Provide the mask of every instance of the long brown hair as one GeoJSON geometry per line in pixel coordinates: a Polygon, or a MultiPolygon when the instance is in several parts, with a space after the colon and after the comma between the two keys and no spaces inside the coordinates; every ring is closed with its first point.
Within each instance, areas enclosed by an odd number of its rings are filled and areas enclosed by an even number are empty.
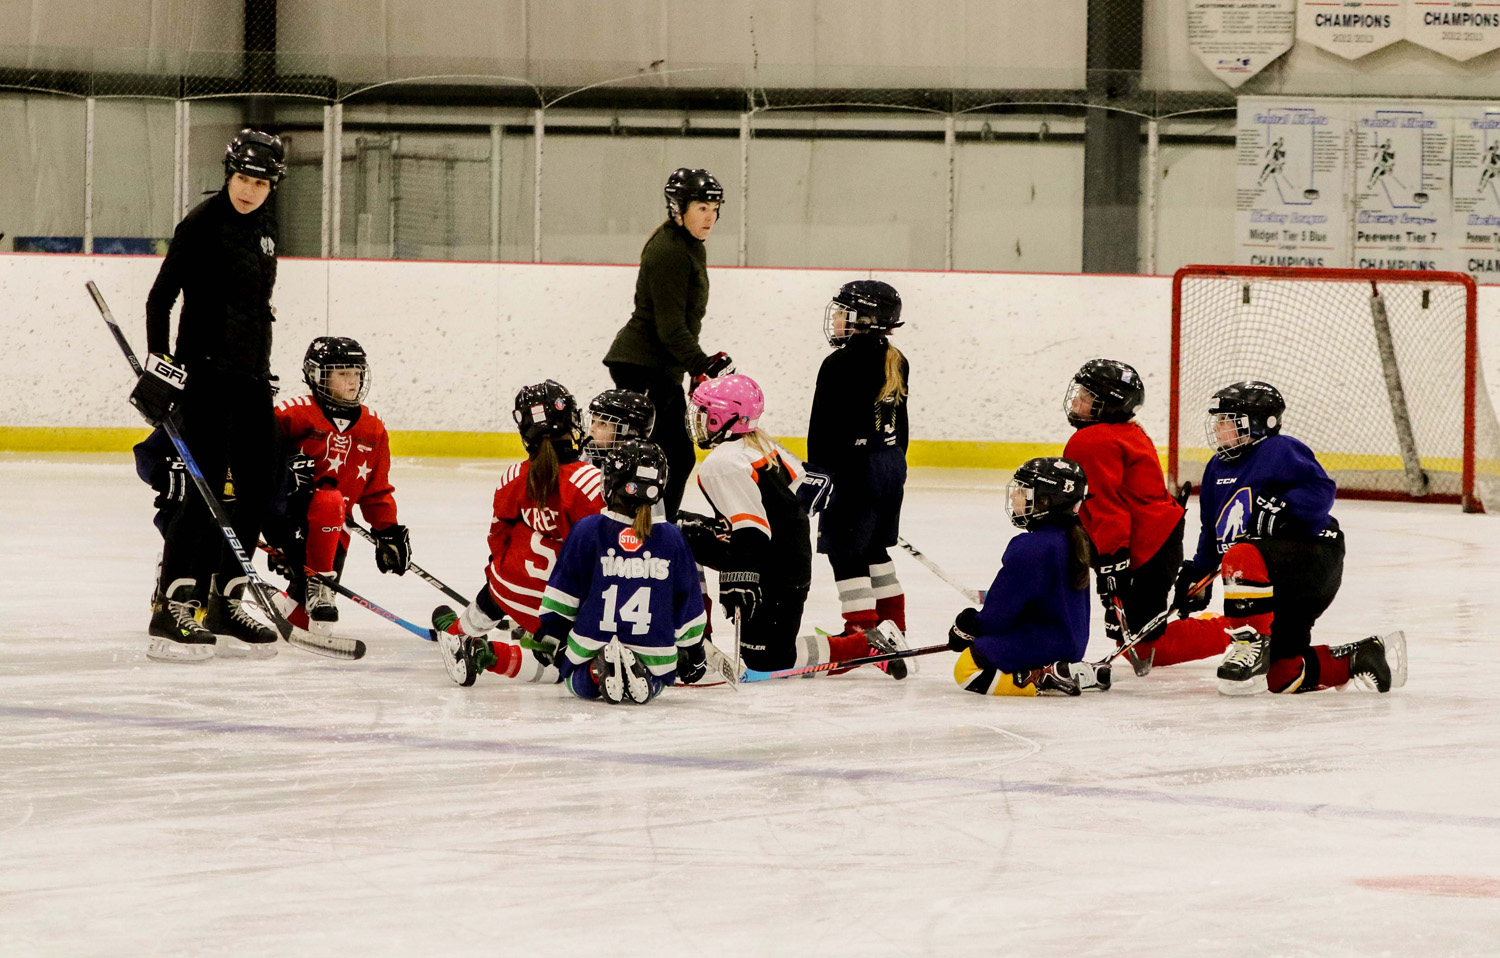
{"type": "Polygon", "coordinates": [[[898,404],[906,400],[908,393],[902,370],[904,356],[895,345],[887,343],[884,365],[885,371],[885,382],[877,398],[877,402],[884,403],[898,404]]]}
{"type": "Polygon", "coordinates": [[[548,500],[558,490],[560,474],[560,464],[556,450],[551,439],[542,439],[531,453],[526,487],[527,495],[539,509],[545,508],[548,500]]]}
{"type": "Polygon", "coordinates": [[[649,535],[652,527],[652,508],[650,504],[642,503],[637,508],[634,519],[632,530],[639,541],[644,543],[649,535]]]}
{"type": "Polygon", "coordinates": [[[1065,520],[1063,526],[1067,532],[1069,540],[1068,571],[1069,586],[1074,590],[1087,588],[1094,550],[1092,543],[1079,518],[1075,515],[1065,520]]]}

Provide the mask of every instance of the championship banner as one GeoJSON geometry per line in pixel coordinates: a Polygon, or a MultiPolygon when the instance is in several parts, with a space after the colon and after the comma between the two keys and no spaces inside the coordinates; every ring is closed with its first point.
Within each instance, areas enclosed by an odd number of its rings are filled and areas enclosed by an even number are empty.
{"type": "Polygon", "coordinates": [[[1483,0],[1418,0],[1411,7],[1407,20],[1406,40],[1457,60],[1467,60],[1500,47],[1500,4],[1483,0]]]}
{"type": "Polygon", "coordinates": [[[1203,64],[1230,87],[1237,88],[1293,46],[1296,15],[1296,0],[1188,0],[1188,36],[1190,46],[1203,64]]]}
{"type": "Polygon", "coordinates": [[[1349,105],[1343,100],[1241,97],[1238,105],[1236,224],[1237,263],[1244,265],[1339,267],[1346,266],[1348,234],[1345,196],[1349,105]]]}
{"type": "Polygon", "coordinates": [[[1355,129],[1355,230],[1354,267],[1364,269],[1401,270],[1448,270],[1453,239],[1449,190],[1453,153],[1451,105],[1357,100],[1351,106],[1355,129]]]}
{"type": "Polygon", "coordinates": [[[1454,268],[1468,272],[1480,283],[1500,283],[1500,104],[1462,103],[1452,106],[1453,128],[1452,204],[1456,243],[1454,268]]]}
{"type": "Polygon", "coordinates": [[[1298,39],[1347,59],[1356,59],[1406,38],[1407,0],[1300,0],[1296,27],[1298,39]]]}

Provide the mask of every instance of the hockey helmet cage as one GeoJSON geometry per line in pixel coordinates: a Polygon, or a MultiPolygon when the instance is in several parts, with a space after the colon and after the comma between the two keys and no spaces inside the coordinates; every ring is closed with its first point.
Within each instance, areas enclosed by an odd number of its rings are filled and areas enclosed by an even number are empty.
{"type": "Polygon", "coordinates": [[[824,326],[825,337],[831,345],[842,346],[852,336],[859,333],[887,334],[904,323],[900,319],[902,307],[901,298],[895,289],[887,283],[873,280],[860,280],[844,284],[825,309],[824,326]]]}
{"type": "Polygon", "coordinates": [[[724,191],[718,180],[705,169],[679,168],[670,174],[663,190],[669,217],[680,217],[685,213],[691,203],[697,201],[724,204],[724,191]]]}
{"type": "Polygon", "coordinates": [[[226,179],[236,172],[252,178],[268,180],[274,187],[287,171],[284,146],[279,136],[248,128],[240,131],[227,146],[224,161],[226,179]]]}
{"type": "Polygon", "coordinates": [[[321,336],[313,340],[305,353],[302,367],[304,380],[320,405],[326,409],[351,410],[360,406],[368,393],[371,379],[367,353],[353,337],[321,336]],[[339,394],[329,379],[334,372],[351,369],[359,372],[359,386],[353,398],[347,398],[339,394]]]}
{"type": "Polygon", "coordinates": [[[1017,468],[1007,487],[1006,510],[1013,524],[1021,529],[1030,530],[1075,516],[1087,495],[1087,480],[1083,469],[1074,461],[1064,458],[1032,458],[1017,468]]]}
{"type": "Polygon", "coordinates": [[[1286,404],[1282,396],[1274,386],[1261,381],[1243,381],[1220,389],[1211,399],[1206,424],[1206,436],[1210,447],[1224,459],[1234,459],[1265,438],[1280,433],[1286,404]],[[1221,424],[1233,424],[1234,434],[1221,436],[1221,424]]]}
{"type": "Polygon", "coordinates": [[[584,417],[583,428],[584,433],[583,450],[586,457],[597,463],[597,457],[611,449],[618,443],[628,439],[648,439],[654,427],[655,419],[655,406],[646,394],[624,389],[609,389],[592,398],[584,417]]]}
{"type": "Polygon", "coordinates": [[[533,453],[543,440],[564,440],[576,444],[581,436],[581,419],[576,401],[571,393],[561,384],[549,379],[540,383],[523,387],[515,397],[513,415],[528,455],[533,453]]]}
{"type": "Polygon", "coordinates": [[[1076,428],[1098,422],[1123,423],[1132,419],[1144,400],[1144,385],[1139,374],[1135,368],[1123,362],[1107,359],[1093,359],[1083,365],[1073,378],[1065,394],[1064,411],[1070,423],[1076,428]]]}
{"type": "Polygon", "coordinates": [[[666,455],[656,444],[646,440],[627,439],[618,443],[601,455],[598,464],[603,476],[603,497],[609,506],[632,512],[642,505],[655,505],[663,497],[669,473],[666,455]]]}

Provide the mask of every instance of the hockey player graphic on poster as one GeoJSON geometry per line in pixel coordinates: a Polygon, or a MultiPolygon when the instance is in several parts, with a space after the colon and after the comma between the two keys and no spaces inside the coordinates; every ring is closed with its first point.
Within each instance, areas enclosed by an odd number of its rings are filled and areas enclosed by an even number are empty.
{"type": "Polygon", "coordinates": [[[1344,152],[1345,107],[1323,103],[1300,105],[1310,101],[1278,100],[1245,97],[1240,100],[1237,142],[1236,230],[1239,262],[1249,265],[1321,267],[1343,265],[1346,232],[1342,227],[1342,180],[1346,164],[1344,152]]]}
{"type": "Polygon", "coordinates": [[[1268,178],[1281,176],[1285,166],[1286,153],[1284,139],[1278,137],[1266,151],[1266,160],[1256,185],[1263,186],[1268,178]]]}
{"type": "Polygon", "coordinates": [[[1447,204],[1451,163],[1451,121],[1431,108],[1416,104],[1375,103],[1355,105],[1357,181],[1363,187],[1356,198],[1355,264],[1358,268],[1381,269],[1429,270],[1446,268],[1451,235],[1447,204]]]}
{"type": "Polygon", "coordinates": [[[1493,188],[1491,184],[1497,172],[1500,172],[1500,139],[1487,146],[1482,162],[1479,182],[1476,192],[1484,193],[1487,187],[1493,188]]]}
{"type": "Polygon", "coordinates": [[[1471,273],[1479,283],[1500,283],[1500,109],[1477,104],[1457,106],[1454,121],[1452,172],[1454,188],[1452,199],[1453,232],[1456,239],[1452,267],[1471,273]]]}

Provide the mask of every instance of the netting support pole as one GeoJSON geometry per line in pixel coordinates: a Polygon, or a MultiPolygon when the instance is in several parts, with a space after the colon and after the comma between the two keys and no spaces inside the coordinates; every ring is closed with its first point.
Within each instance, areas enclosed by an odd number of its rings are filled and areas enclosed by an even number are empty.
{"type": "Polygon", "coordinates": [[[489,223],[490,259],[496,262],[500,261],[501,233],[502,153],[504,128],[502,124],[496,123],[490,125],[490,219],[489,223]]]}
{"type": "Polygon", "coordinates": [[[176,221],[180,221],[189,211],[191,202],[191,184],[192,180],[190,163],[191,109],[191,101],[181,100],[182,115],[181,162],[182,176],[180,185],[181,191],[180,204],[176,212],[176,221]]]}
{"type": "Polygon", "coordinates": [[[331,106],[330,125],[331,188],[330,193],[330,255],[336,258],[342,255],[342,153],[343,131],[343,104],[336,103],[331,106]]]}
{"type": "Polygon", "coordinates": [[[1146,208],[1143,273],[1153,277],[1157,272],[1158,216],[1158,189],[1160,181],[1159,162],[1159,120],[1153,116],[1147,123],[1147,177],[1145,202],[1146,208]]]}
{"type": "Polygon", "coordinates": [[[1343,210],[1345,211],[1346,259],[1343,266],[1347,268],[1355,268],[1357,254],[1358,180],[1356,153],[1358,138],[1357,129],[1351,124],[1346,124],[1345,137],[1345,149],[1346,163],[1343,210]]]}
{"type": "Polygon", "coordinates": [[[742,267],[748,265],[749,173],[749,161],[751,126],[749,112],[741,113],[739,131],[740,153],[740,191],[739,226],[737,264],[742,267]]]}
{"type": "Polygon", "coordinates": [[[542,194],[543,172],[543,149],[545,134],[544,110],[538,108],[534,113],[534,173],[533,196],[533,262],[542,262],[542,194]]]}
{"type": "Polygon", "coordinates": [[[93,213],[94,173],[94,156],[96,101],[92,96],[85,99],[85,155],[84,178],[84,216],[82,246],[82,252],[87,255],[93,254],[94,238],[93,213]]]}
{"type": "Polygon", "coordinates": [[[185,137],[184,114],[185,101],[178,100],[174,102],[174,144],[173,167],[173,188],[171,206],[171,218],[174,229],[181,216],[181,211],[184,205],[183,199],[185,174],[184,155],[185,137]]]}
{"type": "Polygon", "coordinates": [[[320,254],[326,260],[331,254],[332,170],[335,162],[332,147],[332,106],[326,105],[323,108],[323,156],[322,154],[320,254]]]}
{"type": "Polygon", "coordinates": [[[1384,299],[1375,283],[1372,279],[1370,306],[1377,344],[1393,419],[1405,471],[1408,492],[1416,499],[1428,494],[1428,479],[1421,467],[1399,369],[1397,364],[1392,333],[1384,299]]]}
{"type": "Polygon", "coordinates": [[[947,193],[946,197],[944,269],[952,271],[954,262],[954,237],[956,213],[956,117],[950,113],[945,118],[944,141],[945,145],[947,193]]]}

